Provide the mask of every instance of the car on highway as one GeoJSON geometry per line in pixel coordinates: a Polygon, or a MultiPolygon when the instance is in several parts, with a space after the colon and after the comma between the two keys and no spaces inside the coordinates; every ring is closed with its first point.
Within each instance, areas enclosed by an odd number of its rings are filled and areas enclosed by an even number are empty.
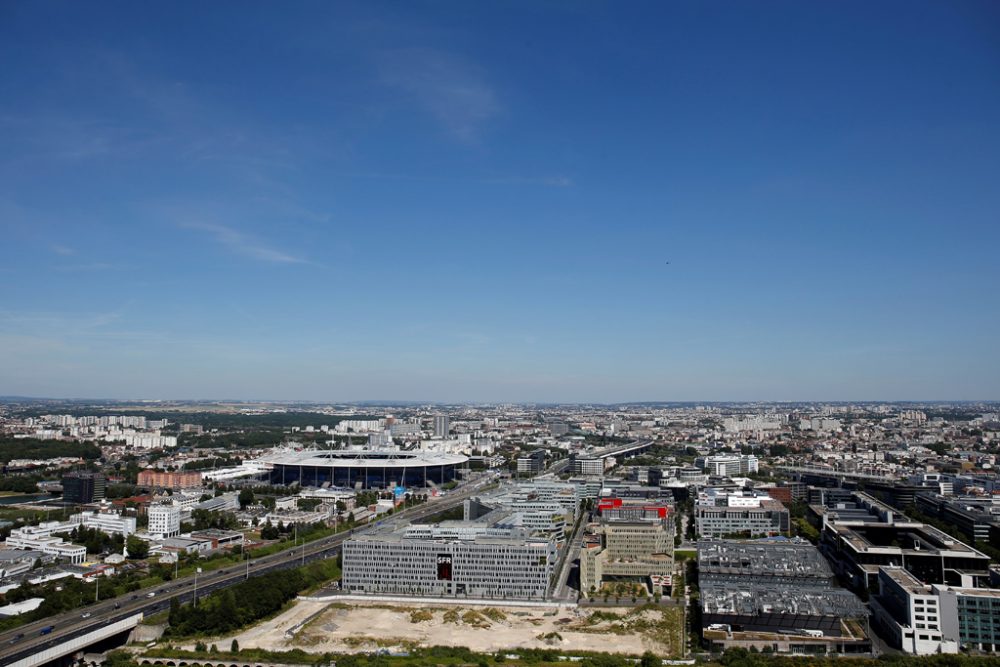
{"type": "Polygon", "coordinates": [[[55,626],[51,625],[45,627],[41,629],[39,635],[45,635],[49,634],[53,631],[55,626]]]}
{"type": "Polygon", "coordinates": [[[157,592],[149,592],[146,596],[147,598],[151,598],[155,597],[156,593],[157,592]]]}
{"type": "Polygon", "coordinates": [[[85,619],[88,618],[92,616],[92,613],[88,611],[89,612],[84,612],[80,617],[85,619]]]}
{"type": "Polygon", "coordinates": [[[18,641],[24,637],[24,633],[23,632],[18,634],[7,643],[12,644],[18,641]]]}

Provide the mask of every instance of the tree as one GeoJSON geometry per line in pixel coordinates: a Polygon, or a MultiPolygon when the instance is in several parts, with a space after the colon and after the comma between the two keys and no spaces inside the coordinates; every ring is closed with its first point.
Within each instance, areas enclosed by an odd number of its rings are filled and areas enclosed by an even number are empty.
{"type": "Polygon", "coordinates": [[[103,667],[136,667],[137,664],[130,652],[123,650],[115,650],[107,654],[107,656],[102,664],[103,667]]]}
{"type": "Polygon", "coordinates": [[[248,488],[244,488],[239,492],[238,499],[241,509],[244,509],[248,506],[254,503],[255,496],[253,490],[248,488]]]}
{"type": "Polygon", "coordinates": [[[274,540],[280,538],[280,530],[276,527],[268,520],[260,531],[261,538],[267,540],[274,540]]]}
{"type": "Polygon", "coordinates": [[[641,656],[640,663],[640,667],[661,667],[662,663],[661,659],[656,655],[649,651],[647,651],[641,656]]]}
{"type": "Polygon", "coordinates": [[[126,541],[126,548],[131,559],[145,559],[149,553],[149,544],[143,540],[131,534],[126,541]]]}
{"type": "Polygon", "coordinates": [[[174,626],[179,625],[181,621],[180,601],[176,596],[170,599],[170,606],[168,620],[169,625],[174,626]]]}
{"type": "Polygon", "coordinates": [[[231,654],[232,653],[238,653],[240,649],[239,650],[239,645],[237,640],[234,638],[232,641],[230,649],[231,654]]]}

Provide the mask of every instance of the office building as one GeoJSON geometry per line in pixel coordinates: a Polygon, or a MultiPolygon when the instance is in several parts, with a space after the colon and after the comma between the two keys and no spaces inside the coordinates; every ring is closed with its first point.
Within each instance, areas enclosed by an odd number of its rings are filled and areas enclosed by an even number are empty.
{"type": "Polygon", "coordinates": [[[975,549],[931,526],[911,520],[904,514],[864,493],[855,492],[850,503],[838,501],[835,507],[814,505],[810,508],[822,518],[822,529],[820,546],[837,572],[857,590],[877,590],[879,586],[879,572],[882,567],[901,566],[923,584],[944,584],[961,587],[978,587],[989,580],[989,557],[975,549]]]}
{"type": "Polygon", "coordinates": [[[598,594],[606,580],[627,581],[643,584],[651,595],[669,593],[673,563],[673,537],[672,522],[660,517],[658,511],[650,518],[603,518],[600,523],[588,527],[580,557],[580,573],[581,591],[585,594],[598,594]]]}
{"type": "Polygon", "coordinates": [[[723,537],[731,535],[743,535],[748,537],[777,535],[788,531],[790,524],[789,512],[780,502],[764,494],[760,494],[750,491],[731,491],[715,488],[707,488],[700,493],[695,506],[695,517],[698,534],[702,537],[723,537]]]}
{"type": "Polygon", "coordinates": [[[537,449],[518,457],[516,461],[517,465],[517,473],[520,475],[534,475],[542,472],[545,468],[546,451],[542,449],[537,449]]]}
{"type": "MultiPolygon", "coordinates": [[[[880,628],[892,646],[908,654],[923,655],[958,652],[958,643],[954,637],[946,638],[943,631],[943,619],[938,597],[930,585],[925,584],[901,567],[880,567],[878,573],[878,586],[870,600],[874,623],[880,628]]],[[[956,620],[958,610],[954,610],[956,620]]]]}
{"type": "Polygon", "coordinates": [[[63,488],[63,502],[78,504],[87,504],[92,503],[105,497],[106,480],[103,474],[90,472],[73,472],[63,476],[62,484],[63,488]]]}
{"type": "Polygon", "coordinates": [[[66,542],[61,538],[55,537],[52,533],[61,532],[67,532],[73,528],[62,522],[43,522],[36,526],[26,526],[12,530],[6,541],[6,548],[38,551],[67,561],[73,564],[83,563],[86,557],[86,547],[66,542]]]}
{"type": "Polygon", "coordinates": [[[569,428],[568,424],[561,422],[550,422],[548,426],[550,434],[555,437],[560,437],[569,433],[569,428]]]}
{"type": "Polygon", "coordinates": [[[352,537],[343,544],[343,590],[352,593],[483,598],[492,599],[545,599],[556,561],[557,549],[555,541],[532,537],[528,528],[501,525],[506,513],[498,513],[493,521],[447,521],[434,525],[413,525],[401,530],[384,530],[352,537]]]}
{"type": "Polygon", "coordinates": [[[135,517],[125,516],[113,511],[101,511],[91,510],[70,516],[70,523],[101,531],[107,534],[120,534],[126,537],[136,532],[137,521],[135,517]]]}
{"type": "Polygon", "coordinates": [[[178,505],[168,504],[150,505],[147,512],[148,518],[148,534],[155,539],[164,539],[180,535],[182,507],[178,505]]]}
{"type": "Polygon", "coordinates": [[[698,457],[695,461],[695,465],[709,475],[721,477],[737,477],[760,471],[757,457],[753,454],[745,455],[734,454],[732,455],[719,455],[703,457],[698,457]]]}
{"type": "Polygon", "coordinates": [[[606,458],[596,457],[573,457],[572,468],[573,473],[578,475],[599,476],[604,474],[606,462],[606,458]]]}

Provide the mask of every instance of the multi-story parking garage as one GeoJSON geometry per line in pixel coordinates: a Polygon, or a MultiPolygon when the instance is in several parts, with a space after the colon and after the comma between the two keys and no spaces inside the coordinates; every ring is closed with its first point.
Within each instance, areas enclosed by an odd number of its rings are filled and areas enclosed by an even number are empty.
{"type": "Polygon", "coordinates": [[[457,454],[411,451],[383,450],[308,450],[297,452],[287,452],[269,461],[272,465],[270,477],[272,483],[278,485],[288,485],[296,482],[304,486],[318,487],[327,486],[353,487],[359,484],[365,488],[388,488],[392,486],[423,487],[443,484],[455,479],[456,471],[467,463],[468,457],[457,454]]]}

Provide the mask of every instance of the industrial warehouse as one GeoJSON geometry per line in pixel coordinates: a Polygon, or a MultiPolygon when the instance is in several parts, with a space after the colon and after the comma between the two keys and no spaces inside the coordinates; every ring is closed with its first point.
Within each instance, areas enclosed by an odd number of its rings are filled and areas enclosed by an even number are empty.
{"type": "Polygon", "coordinates": [[[270,483],[284,486],[294,483],[314,487],[335,486],[340,487],[389,488],[393,486],[424,487],[444,484],[455,479],[457,470],[467,464],[468,457],[458,454],[415,451],[383,450],[309,450],[293,452],[285,452],[269,461],[271,465],[270,483]]]}

